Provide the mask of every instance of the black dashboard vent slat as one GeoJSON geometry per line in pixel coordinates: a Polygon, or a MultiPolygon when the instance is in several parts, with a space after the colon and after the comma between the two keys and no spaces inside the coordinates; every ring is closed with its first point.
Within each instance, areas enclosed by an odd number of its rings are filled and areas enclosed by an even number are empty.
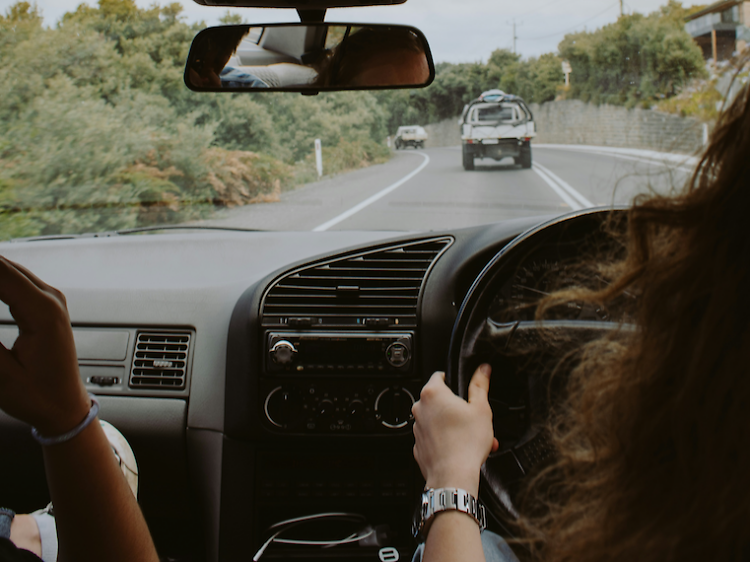
{"type": "Polygon", "coordinates": [[[350,326],[352,321],[372,317],[392,319],[393,325],[412,325],[416,322],[418,299],[427,272],[439,255],[451,242],[451,238],[440,238],[427,241],[421,241],[356,253],[309,266],[288,273],[271,286],[264,297],[261,316],[268,317],[267,325],[283,324],[285,318],[299,316],[319,319],[318,324],[335,325],[337,319],[350,326]]]}
{"type": "Polygon", "coordinates": [[[186,382],[188,355],[191,338],[191,333],[163,332],[152,332],[140,331],[137,335],[129,383],[130,388],[139,388],[181,390],[185,388],[186,382]]]}

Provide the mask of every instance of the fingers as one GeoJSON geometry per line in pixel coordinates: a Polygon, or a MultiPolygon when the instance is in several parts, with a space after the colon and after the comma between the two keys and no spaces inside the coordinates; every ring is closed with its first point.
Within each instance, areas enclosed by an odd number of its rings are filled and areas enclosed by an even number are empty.
{"type": "Polygon", "coordinates": [[[6,258],[3,258],[14,267],[22,273],[41,290],[51,295],[63,304],[66,304],[65,298],[62,292],[46,283],[27,268],[13,261],[6,258]]]}
{"type": "Polygon", "coordinates": [[[441,386],[445,384],[445,373],[441,371],[435,371],[431,377],[426,386],[428,385],[437,386],[441,386]]]}
{"type": "Polygon", "coordinates": [[[13,316],[21,330],[29,330],[40,320],[39,315],[48,296],[32,280],[9,261],[4,258],[0,257],[0,299],[8,305],[13,316]]]}
{"type": "Polygon", "coordinates": [[[0,342],[0,388],[5,381],[4,375],[5,375],[18,367],[18,363],[12,353],[0,342]]]}
{"type": "Polygon", "coordinates": [[[475,372],[470,382],[468,390],[468,402],[471,403],[478,400],[488,401],[488,395],[490,383],[491,366],[486,363],[479,366],[475,372]]]}

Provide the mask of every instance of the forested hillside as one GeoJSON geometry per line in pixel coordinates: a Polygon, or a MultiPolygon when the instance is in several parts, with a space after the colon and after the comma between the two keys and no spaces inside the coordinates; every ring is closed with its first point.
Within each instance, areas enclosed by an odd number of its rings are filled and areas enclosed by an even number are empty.
{"type": "Polygon", "coordinates": [[[333,93],[312,98],[295,94],[237,95],[193,93],[183,85],[183,70],[191,39],[203,25],[188,25],[181,20],[179,4],[140,10],[132,0],[100,0],[97,9],[82,5],[53,28],[44,28],[39,11],[24,1],[13,6],[0,23],[0,238],[71,232],[92,232],[190,220],[211,214],[215,206],[237,205],[272,198],[282,189],[315,177],[312,155],[314,138],[322,139],[327,174],[386,158],[387,113],[372,94],[365,92],[333,93]]]}
{"type": "Polygon", "coordinates": [[[495,50],[486,63],[438,64],[436,79],[432,86],[423,90],[379,93],[379,98],[391,111],[390,129],[404,122],[428,123],[459,116],[464,104],[486,90],[496,88],[521,96],[529,103],[542,103],[558,97],[618,105],[650,107],[659,101],[672,97],[693,79],[706,76],[705,65],[699,48],[684,29],[684,18],[690,11],[674,0],[650,15],[634,14],[621,17],[616,22],[594,31],[567,34],[559,44],[557,53],[548,53],[536,58],[524,59],[508,50],[495,50]],[[565,89],[561,63],[566,59],[573,69],[570,88],[565,89]]]}
{"type": "Polygon", "coordinates": [[[566,35],[557,52],[526,60],[506,50],[495,50],[485,63],[438,64],[434,85],[422,90],[328,93],[313,97],[274,93],[253,95],[192,93],[183,85],[183,70],[191,39],[203,25],[185,23],[178,3],[141,10],[133,0],[99,0],[96,8],[82,5],[51,28],[43,25],[40,12],[27,2],[16,3],[0,21],[0,238],[74,232],[92,232],[191,220],[211,215],[215,208],[275,199],[282,190],[314,179],[313,139],[322,138],[326,174],[387,160],[386,136],[405,124],[423,124],[457,116],[463,105],[487,89],[498,88],[524,97],[528,102],[545,102],[558,96],[626,105],[646,104],[673,96],[689,79],[704,74],[701,53],[681,26],[685,10],[674,0],[655,14],[626,16],[600,30],[566,35]],[[567,58],[573,67],[571,89],[562,89],[561,61],[567,58]]]}

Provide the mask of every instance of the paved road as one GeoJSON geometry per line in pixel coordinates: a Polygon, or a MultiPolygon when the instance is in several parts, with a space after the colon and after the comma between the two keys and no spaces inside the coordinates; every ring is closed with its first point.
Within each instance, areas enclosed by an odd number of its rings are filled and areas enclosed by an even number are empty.
{"type": "Polygon", "coordinates": [[[630,155],[615,155],[590,149],[583,151],[571,148],[543,146],[533,148],[534,165],[532,169],[523,170],[513,165],[512,161],[477,160],[475,172],[467,172],[462,169],[460,147],[398,151],[390,162],[314,183],[283,194],[280,202],[257,204],[226,211],[206,224],[275,230],[430,230],[469,226],[525,216],[555,214],[586,207],[630,202],[636,194],[652,189],[662,192],[685,181],[689,171],[688,166],[630,155]]]}

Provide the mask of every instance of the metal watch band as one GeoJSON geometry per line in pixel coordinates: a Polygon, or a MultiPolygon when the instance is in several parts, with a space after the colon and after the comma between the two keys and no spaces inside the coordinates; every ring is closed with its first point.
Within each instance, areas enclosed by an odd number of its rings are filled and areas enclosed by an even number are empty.
{"type": "Polygon", "coordinates": [[[415,537],[421,536],[425,537],[435,514],[449,510],[454,510],[465,513],[473,518],[483,531],[486,527],[486,512],[484,506],[475,498],[465,490],[456,488],[427,489],[422,495],[421,505],[418,514],[415,518],[412,531],[415,537]]]}

